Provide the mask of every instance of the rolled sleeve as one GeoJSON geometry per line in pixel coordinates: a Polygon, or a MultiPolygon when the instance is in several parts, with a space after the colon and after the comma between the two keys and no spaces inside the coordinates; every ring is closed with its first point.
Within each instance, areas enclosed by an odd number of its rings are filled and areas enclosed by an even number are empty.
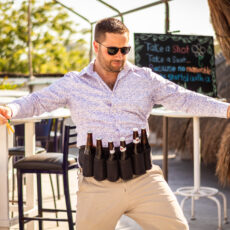
{"type": "Polygon", "coordinates": [[[45,112],[49,112],[58,108],[66,106],[68,103],[68,85],[71,85],[71,80],[68,76],[64,76],[49,86],[39,91],[37,91],[29,95],[15,100],[11,103],[10,102],[7,106],[11,108],[13,114],[13,118],[21,118],[34,116],[39,115],[45,112]]]}
{"type": "Polygon", "coordinates": [[[154,104],[160,104],[167,108],[171,110],[184,112],[192,115],[201,116],[216,117],[227,118],[227,112],[229,104],[201,94],[186,89],[166,79],[155,73],[151,72],[152,90],[152,99],[154,104]]]}

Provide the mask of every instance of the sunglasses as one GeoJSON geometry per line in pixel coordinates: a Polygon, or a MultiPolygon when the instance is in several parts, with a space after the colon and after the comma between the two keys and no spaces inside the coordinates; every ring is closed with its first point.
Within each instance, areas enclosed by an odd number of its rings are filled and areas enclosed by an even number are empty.
{"type": "Polygon", "coordinates": [[[110,55],[116,55],[120,49],[120,52],[124,55],[128,54],[131,48],[130,46],[126,47],[119,48],[117,47],[107,47],[102,44],[98,42],[96,43],[98,43],[106,48],[107,48],[107,53],[110,55]]]}

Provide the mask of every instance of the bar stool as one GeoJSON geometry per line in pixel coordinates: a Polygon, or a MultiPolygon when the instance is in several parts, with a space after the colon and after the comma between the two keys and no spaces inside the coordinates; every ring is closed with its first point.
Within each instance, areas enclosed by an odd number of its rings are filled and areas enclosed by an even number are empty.
{"type": "MultiPolygon", "coordinates": [[[[52,126],[52,119],[47,119],[49,120],[44,120],[40,121],[42,122],[36,123],[35,129],[36,135],[36,140],[41,142],[41,146],[36,146],[35,149],[35,154],[45,153],[48,146],[49,140],[49,136],[52,126]]],[[[16,146],[13,147],[8,149],[9,154],[8,157],[8,161],[12,156],[12,165],[20,159],[24,158],[25,156],[24,135],[24,124],[22,125],[17,125],[13,128],[15,128],[15,141],[14,141],[16,146]]],[[[12,166],[12,195],[11,200],[12,206],[15,202],[16,203],[14,197],[15,193],[15,182],[14,169],[12,166]]],[[[54,195],[54,189],[52,188],[53,192],[54,202],[56,205],[56,201],[54,195]]],[[[52,182],[52,178],[51,181],[51,186],[53,187],[52,182]]],[[[13,211],[12,213],[12,218],[13,216],[13,211]]]]}
{"type": "Polygon", "coordinates": [[[18,194],[18,201],[19,223],[19,229],[24,230],[24,224],[30,221],[35,220],[39,221],[39,230],[43,230],[43,221],[67,221],[70,230],[73,230],[73,222],[72,213],[77,211],[72,211],[71,206],[69,191],[68,172],[69,170],[78,168],[77,157],[69,154],[69,146],[76,145],[76,137],[77,135],[75,129],[77,128],[74,126],[65,126],[64,137],[63,153],[58,153],[52,152],[29,156],[22,159],[16,162],[14,166],[17,170],[18,194]],[[65,197],[66,209],[53,209],[43,208],[42,201],[42,191],[41,174],[58,174],[63,176],[64,193],[65,197]],[[37,174],[37,183],[38,205],[38,215],[33,217],[28,217],[24,215],[23,206],[23,190],[22,181],[23,174],[32,174],[37,174]],[[67,212],[67,219],[57,218],[47,218],[43,217],[43,212],[67,212]]]}

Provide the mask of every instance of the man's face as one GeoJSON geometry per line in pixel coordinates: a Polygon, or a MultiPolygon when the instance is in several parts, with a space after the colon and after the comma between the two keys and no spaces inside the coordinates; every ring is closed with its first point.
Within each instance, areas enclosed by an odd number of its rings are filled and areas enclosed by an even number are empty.
{"type": "Polygon", "coordinates": [[[100,42],[101,44],[94,42],[94,45],[95,51],[97,55],[97,60],[103,69],[109,72],[119,72],[122,70],[127,59],[127,55],[122,54],[120,49],[115,55],[109,55],[106,47],[116,47],[120,48],[129,46],[129,35],[128,33],[120,34],[111,33],[107,33],[106,32],[104,41],[100,42]]]}

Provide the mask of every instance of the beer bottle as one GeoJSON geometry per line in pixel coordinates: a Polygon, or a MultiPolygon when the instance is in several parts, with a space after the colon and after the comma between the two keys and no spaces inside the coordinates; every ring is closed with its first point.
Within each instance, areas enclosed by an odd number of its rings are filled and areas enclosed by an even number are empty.
{"type": "Polygon", "coordinates": [[[145,128],[142,128],[141,131],[141,147],[144,151],[145,150],[147,149],[150,148],[149,141],[148,143],[147,133],[145,128]]]}
{"type": "Polygon", "coordinates": [[[84,153],[86,155],[92,155],[93,153],[92,154],[93,142],[93,138],[92,133],[90,130],[87,134],[87,140],[84,153]]]}
{"type": "Polygon", "coordinates": [[[115,152],[114,145],[112,141],[109,141],[108,144],[109,153],[109,157],[108,160],[111,161],[115,160],[116,159],[115,154],[115,152]]]}
{"type": "Polygon", "coordinates": [[[145,169],[148,170],[152,168],[151,150],[151,148],[148,141],[146,129],[144,128],[142,128],[141,131],[141,148],[144,153],[145,163],[145,169]]]}
{"type": "Polygon", "coordinates": [[[134,174],[139,175],[144,174],[145,172],[145,165],[144,152],[141,151],[141,146],[139,137],[138,130],[139,129],[135,128],[133,130],[133,153],[132,158],[133,168],[134,174]]]}
{"type": "Polygon", "coordinates": [[[87,134],[87,140],[84,152],[83,159],[83,174],[85,177],[89,177],[93,176],[93,161],[94,157],[93,146],[93,137],[92,132],[89,131],[87,134]]]}
{"type": "Polygon", "coordinates": [[[121,160],[125,160],[129,157],[128,156],[126,149],[126,144],[125,139],[126,138],[122,137],[120,139],[120,148],[121,156],[120,158],[121,160]]]}
{"type": "Polygon", "coordinates": [[[96,143],[96,151],[95,158],[100,159],[104,158],[103,157],[102,146],[102,139],[101,138],[97,138],[96,143]]]}
{"type": "Polygon", "coordinates": [[[120,158],[119,162],[120,168],[120,175],[123,180],[128,180],[132,178],[133,176],[132,160],[131,159],[128,154],[128,152],[126,148],[126,144],[125,139],[123,136],[121,139],[120,137],[120,158]]]}
{"type": "Polygon", "coordinates": [[[134,154],[140,154],[141,152],[141,146],[138,132],[138,128],[133,128],[133,138],[134,148],[133,150],[134,154]]]}
{"type": "Polygon", "coordinates": [[[103,152],[102,145],[102,140],[101,138],[97,138],[96,141],[96,152],[94,160],[94,178],[99,181],[104,180],[106,177],[106,164],[103,152]]]}
{"type": "Polygon", "coordinates": [[[119,167],[117,157],[115,151],[114,145],[112,141],[110,141],[109,140],[108,145],[109,156],[106,163],[107,165],[107,179],[110,181],[114,182],[118,180],[120,176],[119,173],[119,167]]]}

